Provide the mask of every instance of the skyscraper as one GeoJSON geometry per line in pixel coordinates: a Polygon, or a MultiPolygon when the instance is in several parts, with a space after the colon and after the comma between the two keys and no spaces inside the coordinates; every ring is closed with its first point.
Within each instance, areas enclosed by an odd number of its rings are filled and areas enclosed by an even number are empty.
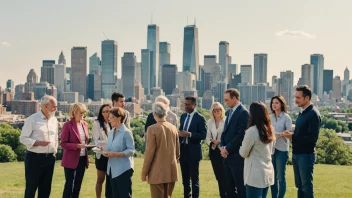
{"type": "Polygon", "coordinates": [[[142,61],[141,62],[141,72],[142,83],[141,81],[143,88],[144,86],[144,93],[147,95],[151,94],[150,93],[151,87],[151,83],[153,76],[150,72],[151,70],[151,65],[150,67],[151,60],[150,62],[151,57],[150,50],[148,49],[142,49],[141,52],[142,61]]]}
{"type": "Polygon", "coordinates": [[[77,92],[81,95],[85,97],[86,97],[86,90],[87,92],[86,85],[87,65],[87,47],[73,47],[71,50],[71,74],[70,78],[71,82],[71,88],[72,92],[77,92]]]}
{"type": "Polygon", "coordinates": [[[59,64],[61,64],[66,65],[66,61],[65,57],[63,53],[63,52],[62,50],[59,56],[58,63],[59,64]]]}
{"type": "Polygon", "coordinates": [[[280,79],[278,80],[277,89],[278,90],[277,93],[285,98],[288,107],[289,105],[290,109],[292,107],[292,103],[294,91],[293,92],[294,78],[294,73],[291,71],[283,71],[285,72],[280,72],[280,79]]]}
{"type": "Polygon", "coordinates": [[[111,96],[114,90],[114,88],[116,81],[118,69],[117,61],[118,45],[116,41],[112,40],[105,40],[103,41],[102,42],[102,58],[101,63],[102,71],[101,76],[102,84],[101,82],[102,88],[102,98],[106,99],[111,98],[111,96]]]}
{"type": "Polygon", "coordinates": [[[251,85],[248,83],[239,83],[238,85],[238,89],[240,93],[240,99],[242,104],[246,105],[250,105],[252,101],[251,98],[251,93],[252,95],[251,89],[251,85]]]}
{"type": "Polygon", "coordinates": [[[324,56],[321,54],[312,54],[310,58],[310,64],[314,65],[314,87],[313,92],[319,96],[319,98],[323,98],[323,80],[324,62],[324,56]]]}
{"type": "Polygon", "coordinates": [[[88,74],[87,79],[87,98],[91,99],[92,100],[96,101],[101,99],[101,75],[99,73],[96,73],[92,74],[88,74]]]}
{"type": "MultiPolygon", "coordinates": [[[[222,82],[223,81],[222,70],[221,66],[220,65],[216,65],[212,67],[211,74],[211,86],[212,88],[217,86],[218,82],[222,82]]],[[[215,94],[214,97],[216,98],[215,94]]]]}
{"type": "Polygon", "coordinates": [[[350,72],[348,68],[346,66],[346,69],[344,71],[344,79],[342,84],[342,88],[343,96],[346,96],[347,94],[347,90],[346,88],[348,83],[349,85],[350,77],[350,72]]]}
{"type": "Polygon", "coordinates": [[[149,49],[150,55],[150,74],[151,76],[150,87],[157,87],[159,84],[158,78],[160,74],[158,73],[160,72],[159,69],[160,65],[159,64],[159,27],[155,24],[150,24],[149,26],[148,24],[147,41],[147,49],[149,49]]]}
{"type": "Polygon", "coordinates": [[[266,91],[267,83],[258,83],[256,84],[251,86],[251,102],[256,101],[260,101],[264,103],[265,103],[266,99],[266,91]]]}
{"type": "Polygon", "coordinates": [[[8,79],[6,84],[6,88],[9,90],[10,90],[11,93],[15,91],[15,88],[14,81],[10,79],[8,79]]]}
{"type": "Polygon", "coordinates": [[[178,72],[177,77],[177,82],[178,88],[179,88],[181,92],[188,91],[192,91],[196,90],[196,78],[195,74],[194,74],[189,71],[184,71],[186,72],[178,72]]]}
{"type": "Polygon", "coordinates": [[[202,103],[202,107],[206,109],[210,109],[212,104],[214,103],[214,97],[211,90],[208,90],[204,92],[203,97],[202,103]]]}
{"type": "Polygon", "coordinates": [[[176,88],[177,67],[177,65],[169,64],[168,64],[164,64],[162,68],[162,89],[165,93],[165,95],[171,95],[174,88],[176,88]]]}
{"type": "Polygon", "coordinates": [[[228,83],[224,82],[219,81],[216,85],[216,86],[212,88],[212,92],[215,99],[215,100],[223,105],[224,105],[224,92],[225,92],[227,88],[227,84],[228,83]]]}
{"type": "Polygon", "coordinates": [[[240,74],[234,75],[232,79],[231,78],[231,83],[229,84],[229,88],[234,88],[238,89],[238,84],[240,84],[242,82],[241,77],[241,72],[240,74]]]}
{"type": "Polygon", "coordinates": [[[324,74],[323,77],[324,81],[323,86],[323,91],[327,93],[328,95],[329,93],[329,92],[333,90],[333,70],[324,70],[323,73],[324,74]]]}
{"type": "Polygon", "coordinates": [[[49,83],[50,84],[54,84],[54,68],[55,60],[43,60],[43,64],[41,68],[41,76],[40,80],[41,82],[45,82],[45,81],[49,83]]]}
{"type": "Polygon", "coordinates": [[[218,65],[216,61],[216,55],[204,55],[204,64],[203,69],[205,73],[211,73],[212,68],[216,65],[218,65]]]}
{"type": "Polygon", "coordinates": [[[229,59],[229,43],[226,41],[221,41],[219,44],[219,65],[220,65],[222,70],[222,74],[226,83],[227,82],[229,81],[228,71],[229,59]]]}
{"type": "Polygon", "coordinates": [[[70,92],[71,90],[71,67],[66,67],[66,72],[65,77],[66,75],[66,81],[65,92],[70,92]]]}
{"type": "Polygon", "coordinates": [[[241,65],[241,69],[240,70],[242,83],[249,83],[249,85],[252,85],[252,65],[241,65]]]}
{"type": "Polygon", "coordinates": [[[197,79],[199,78],[198,74],[199,70],[199,54],[198,33],[198,28],[194,25],[189,25],[184,28],[184,33],[183,54],[183,71],[189,71],[194,74],[195,74],[197,79]]]}
{"type": "Polygon", "coordinates": [[[14,99],[16,100],[20,100],[22,99],[22,95],[24,92],[24,88],[26,87],[22,84],[18,84],[20,85],[16,85],[15,88],[15,95],[14,99]]]}
{"type": "MultiPolygon", "coordinates": [[[[141,82],[142,76],[141,78],[142,74],[142,70],[141,66],[142,66],[141,62],[136,62],[136,72],[135,70],[136,74],[136,77],[135,82],[137,83],[141,83],[142,81],[141,82]]],[[[144,92],[144,89],[143,90],[144,92]]]]}
{"type": "Polygon", "coordinates": [[[34,69],[31,69],[28,74],[27,76],[27,80],[25,84],[25,92],[33,92],[33,89],[35,85],[38,81],[38,77],[35,72],[34,69]]]}
{"type": "Polygon", "coordinates": [[[133,52],[125,52],[123,57],[122,58],[122,80],[123,92],[126,98],[133,98],[134,96],[135,85],[136,73],[136,57],[133,52]]]}
{"type": "Polygon", "coordinates": [[[66,76],[66,68],[64,64],[54,64],[54,84],[56,87],[59,95],[63,92],[65,92],[66,76]]]}
{"type": "Polygon", "coordinates": [[[96,73],[101,74],[102,70],[101,65],[101,61],[97,53],[94,53],[89,59],[89,74],[94,74],[96,73]]]}
{"type": "Polygon", "coordinates": [[[346,66],[346,69],[344,71],[344,81],[349,81],[350,79],[350,72],[348,68],[346,66]]]}
{"type": "Polygon", "coordinates": [[[229,80],[234,76],[238,74],[238,68],[237,64],[229,64],[228,67],[228,72],[229,80]]]}
{"type": "MultiPolygon", "coordinates": [[[[159,61],[159,71],[162,71],[163,66],[167,64],[170,64],[171,58],[171,45],[167,42],[160,42],[159,45],[160,54],[159,61]]],[[[162,77],[161,72],[159,72],[160,75],[158,76],[159,80],[159,87],[161,87],[162,77]]]]}
{"type": "Polygon", "coordinates": [[[272,88],[275,92],[276,94],[277,92],[277,90],[278,78],[275,74],[273,77],[272,75],[272,88]]]}
{"type": "Polygon", "coordinates": [[[333,98],[336,99],[341,99],[341,81],[340,76],[336,76],[333,80],[333,98]]]}
{"type": "Polygon", "coordinates": [[[267,54],[254,54],[254,84],[259,83],[267,83],[267,54]]]}
{"type": "Polygon", "coordinates": [[[308,85],[313,91],[314,87],[314,65],[310,64],[304,64],[303,66],[302,64],[301,71],[302,85],[308,85]]]}

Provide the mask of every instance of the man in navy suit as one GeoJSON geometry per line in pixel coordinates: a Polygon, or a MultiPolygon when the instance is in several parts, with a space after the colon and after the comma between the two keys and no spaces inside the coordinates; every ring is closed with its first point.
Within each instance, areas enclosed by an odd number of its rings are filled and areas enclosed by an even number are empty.
{"type": "Polygon", "coordinates": [[[196,98],[190,96],[185,98],[184,104],[186,113],[182,114],[180,120],[179,134],[180,138],[180,162],[183,182],[184,190],[184,198],[198,198],[200,186],[199,181],[199,164],[202,157],[202,147],[201,143],[206,137],[207,130],[206,129],[206,121],[204,117],[195,110],[196,106],[196,98]],[[190,179],[192,183],[192,195],[191,192],[191,186],[190,179]]]}
{"type": "Polygon", "coordinates": [[[240,95],[239,91],[233,88],[227,89],[224,94],[224,100],[226,104],[230,109],[226,113],[227,117],[225,121],[224,130],[221,137],[221,155],[225,158],[224,162],[225,180],[227,192],[227,197],[231,198],[235,197],[240,198],[245,198],[246,195],[243,176],[244,164],[244,158],[240,157],[239,150],[247,128],[249,118],[249,114],[245,107],[240,103],[240,95]]]}

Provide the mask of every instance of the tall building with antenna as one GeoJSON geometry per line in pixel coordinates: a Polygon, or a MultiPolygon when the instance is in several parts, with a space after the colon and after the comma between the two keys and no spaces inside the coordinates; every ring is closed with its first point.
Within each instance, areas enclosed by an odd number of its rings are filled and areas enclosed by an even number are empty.
{"type": "Polygon", "coordinates": [[[102,52],[101,69],[102,70],[101,75],[101,81],[102,91],[101,89],[102,98],[103,98],[107,99],[112,97],[111,96],[114,90],[115,83],[116,83],[118,67],[117,61],[118,45],[116,41],[112,40],[103,40],[101,48],[102,52]]]}
{"type": "Polygon", "coordinates": [[[199,54],[198,33],[198,29],[195,24],[193,25],[187,25],[184,29],[184,33],[183,54],[183,71],[189,71],[194,74],[195,74],[197,79],[199,78],[199,54]]]}
{"type": "Polygon", "coordinates": [[[149,26],[148,24],[147,41],[147,49],[149,50],[150,56],[150,85],[152,89],[152,87],[156,87],[160,84],[158,82],[159,72],[162,72],[160,71],[159,70],[159,26],[158,26],[155,24],[150,24],[149,26]]]}

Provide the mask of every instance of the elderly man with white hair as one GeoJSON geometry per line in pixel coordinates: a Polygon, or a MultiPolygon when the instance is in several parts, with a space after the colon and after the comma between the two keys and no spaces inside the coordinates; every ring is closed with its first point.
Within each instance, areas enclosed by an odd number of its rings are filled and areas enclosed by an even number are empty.
{"type": "Polygon", "coordinates": [[[41,111],[33,114],[26,119],[20,136],[20,142],[27,147],[25,158],[25,177],[26,181],[25,198],[31,198],[35,197],[36,190],[38,189],[38,197],[50,197],[52,179],[54,168],[56,154],[58,146],[58,122],[55,116],[55,113],[57,109],[57,101],[53,96],[45,95],[41,100],[41,111]]]}
{"type": "MultiPolygon", "coordinates": [[[[164,96],[159,96],[155,98],[155,103],[160,102],[164,103],[167,107],[167,110],[166,121],[172,124],[177,128],[178,124],[178,120],[177,115],[170,110],[169,107],[170,102],[168,98],[164,96]]],[[[157,123],[155,119],[154,118],[153,113],[150,113],[147,118],[147,120],[145,126],[145,132],[147,132],[147,128],[152,125],[157,123]]]]}

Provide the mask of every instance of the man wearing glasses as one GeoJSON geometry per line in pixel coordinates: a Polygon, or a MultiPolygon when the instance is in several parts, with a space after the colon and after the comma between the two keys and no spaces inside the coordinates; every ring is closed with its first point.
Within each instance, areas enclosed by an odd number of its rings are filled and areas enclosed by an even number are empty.
{"type": "Polygon", "coordinates": [[[55,160],[58,144],[58,122],[55,116],[55,113],[57,109],[57,102],[55,98],[51,96],[45,95],[41,100],[41,111],[37,112],[26,119],[20,137],[20,142],[26,146],[27,150],[25,158],[25,177],[26,181],[25,198],[33,198],[35,194],[38,188],[38,197],[50,197],[52,179],[54,168],[55,160]]]}

